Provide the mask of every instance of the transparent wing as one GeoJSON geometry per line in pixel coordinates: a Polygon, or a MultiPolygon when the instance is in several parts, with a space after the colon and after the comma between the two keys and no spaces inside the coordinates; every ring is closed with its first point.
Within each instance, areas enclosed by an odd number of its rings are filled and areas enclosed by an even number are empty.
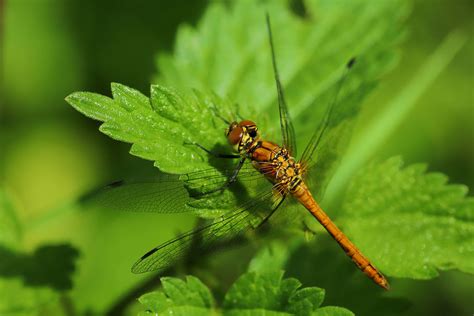
{"type": "Polygon", "coordinates": [[[273,39],[271,28],[270,18],[267,13],[266,18],[269,39],[271,50],[271,54],[275,80],[278,96],[278,101],[280,118],[280,122],[281,128],[284,147],[288,150],[294,158],[297,154],[297,150],[296,145],[294,128],[291,119],[289,115],[287,106],[282,85],[281,84],[277,67],[274,48],[273,39]]]}
{"type": "MultiPolygon", "coordinates": [[[[206,196],[206,192],[219,188],[226,184],[234,170],[229,170],[219,171],[213,168],[180,175],[162,175],[150,181],[142,182],[117,182],[85,196],[80,201],[87,206],[95,206],[116,211],[148,212],[169,213],[177,213],[189,211],[184,205],[206,196]]],[[[245,164],[239,172],[238,180],[244,182],[253,181],[264,178],[249,164],[245,164]]]]}
{"type": "Polygon", "coordinates": [[[327,129],[331,124],[331,120],[334,118],[333,111],[338,99],[339,94],[347,76],[348,72],[355,62],[353,57],[347,64],[343,73],[337,85],[335,94],[333,99],[328,106],[321,125],[316,129],[304,151],[300,159],[300,161],[306,169],[310,168],[313,164],[313,155],[324,136],[327,129]]]}
{"type": "Polygon", "coordinates": [[[268,219],[276,210],[281,204],[284,198],[282,194],[266,190],[253,199],[243,204],[238,208],[214,220],[211,224],[205,225],[181,235],[151,250],[141,257],[132,267],[132,273],[142,273],[152,271],[162,271],[167,268],[175,262],[184,259],[190,252],[191,248],[195,248],[204,253],[219,245],[229,241],[241,235],[249,229],[257,227],[268,219]]]}

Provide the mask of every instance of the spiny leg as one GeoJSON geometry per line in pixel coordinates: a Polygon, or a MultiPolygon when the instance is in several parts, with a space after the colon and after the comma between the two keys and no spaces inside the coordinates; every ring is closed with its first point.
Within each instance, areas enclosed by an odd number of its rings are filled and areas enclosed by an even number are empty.
{"type": "Polygon", "coordinates": [[[234,159],[242,157],[238,154],[225,154],[217,153],[213,151],[206,148],[198,143],[192,142],[185,142],[186,145],[193,145],[203,150],[210,155],[215,157],[218,158],[234,159]]]}
{"type": "Polygon", "coordinates": [[[221,186],[211,190],[204,193],[204,195],[211,194],[217,192],[222,191],[229,187],[232,183],[234,183],[237,179],[238,174],[242,167],[244,163],[246,158],[244,157],[243,156],[234,170],[232,174],[226,182],[221,186]]]}

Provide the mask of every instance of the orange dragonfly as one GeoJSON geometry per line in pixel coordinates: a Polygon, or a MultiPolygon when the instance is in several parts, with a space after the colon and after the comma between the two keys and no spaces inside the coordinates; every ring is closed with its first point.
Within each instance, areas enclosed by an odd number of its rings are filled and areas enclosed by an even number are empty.
{"type": "Polygon", "coordinates": [[[271,190],[264,190],[235,209],[219,217],[209,224],[190,231],[154,248],[141,257],[132,267],[132,272],[139,273],[166,269],[177,260],[182,259],[195,244],[202,249],[211,249],[223,241],[235,238],[250,228],[257,228],[266,222],[282,204],[286,197],[292,196],[304,206],[319,222],[357,266],[364,273],[377,284],[385,289],[389,288],[388,281],[333,222],[314,199],[305,182],[305,175],[310,166],[311,158],[322,138],[331,118],[332,110],[348,70],[353,66],[355,59],[350,60],[336,90],[334,101],[329,105],[321,127],[316,130],[298,162],[295,158],[296,148],[294,130],[288,111],[277,68],[269,15],[266,19],[278,100],[283,146],[261,139],[257,126],[253,121],[247,120],[229,122],[220,116],[229,125],[226,134],[228,141],[234,150],[234,154],[217,154],[198,144],[194,144],[215,157],[221,158],[240,159],[235,169],[222,172],[215,169],[205,170],[166,178],[156,182],[109,186],[101,196],[121,209],[136,211],[156,211],[162,213],[184,212],[183,202],[190,203],[229,188],[237,179],[243,182],[264,177],[273,185],[271,190]],[[250,160],[250,165],[244,163],[250,160]]]}

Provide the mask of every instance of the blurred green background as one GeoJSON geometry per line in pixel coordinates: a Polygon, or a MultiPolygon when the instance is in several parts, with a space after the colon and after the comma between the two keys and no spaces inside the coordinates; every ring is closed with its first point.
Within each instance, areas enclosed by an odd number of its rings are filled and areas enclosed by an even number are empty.
{"type": "MultiPolygon", "coordinates": [[[[152,170],[152,164],[128,155],[129,145],[116,142],[97,131],[98,123],[84,117],[65,102],[64,97],[74,91],[84,90],[110,95],[110,82],[120,82],[148,94],[152,76],[156,73],[155,59],[157,52],[171,51],[177,27],[183,23],[194,25],[206,7],[208,1],[145,1],[14,0],[0,2],[1,76],[0,104],[1,182],[14,205],[24,226],[21,244],[24,251],[33,251],[43,244],[55,244],[67,241],[83,247],[94,241],[97,250],[80,254],[81,276],[74,279],[74,286],[65,296],[74,311],[92,313],[109,311],[137,285],[137,276],[128,275],[130,263],[159,238],[163,240],[192,222],[186,217],[155,217],[145,214],[138,218],[132,214],[79,214],[69,211],[72,200],[90,189],[123,177],[152,170]],[[133,249],[133,243],[148,240],[148,244],[138,244],[134,253],[115,255],[122,248],[133,249]],[[116,264],[93,259],[95,252],[100,253],[99,258],[113,256],[116,264]],[[135,227],[145,232],[139,238],[131,236],[135,227]],[[109,271],[105,279],[98,278],[105,270],[109,271]]],[[[444,0],[427,1],[416,0],[407,22],[407,35],[400,47],[402,57],[398,66],[383,78],[379,87],[366,103],[360,124],[366,124],[411,78],[419,67],[451,31],[462,30],[467,37],[466,43],[450,64],[417,102],[416,107],[397,129],[376,156],[383,157],[402,155],[407,163],[427,162],[429,169],[447,174],[451,182],[465,184],[472,190],[474,186],[474,2],[467,0],[450,1],[444,0]]],[[[400,281],[400,286],[412,299],[411,314],[473,313],[465,290],[471,286],[474,278],[451,271],[432,281],[400,281]]]]}

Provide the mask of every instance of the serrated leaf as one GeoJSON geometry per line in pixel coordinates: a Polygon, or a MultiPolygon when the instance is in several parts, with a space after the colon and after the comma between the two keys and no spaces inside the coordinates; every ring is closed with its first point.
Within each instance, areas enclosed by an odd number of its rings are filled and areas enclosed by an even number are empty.
{"type": "MultiPolygon", "coordinates": [[[[279,271],[264,274],[250,273],[245,274],[238,279],[226,294],[224,302],[224,307],[228,309],[247,309],[262,308],[270,310],[283,310],[283,304],[287,302],[288,297],[282,297],[281,288],[281,284],[283,276],[283,272],[279,271]]],[[[297,284],[295,290],[301,285],[297,284]]]]}
{"type": "Polygon", "coordinates": [[[290,306],[288,309],[291,312],[298,315],[309,314],[320,306],[324,299],[325,294],[324,290],[319,288],[313,287],[309,287],[307,288],[301,289],[296,292],[289,298],[290,306]]]}
{"type": "Polygon", "coordinates": [[[156,313],[163,311],[173,306],[173,302],[169,299],[166,296],[163,292],[152,292],[144,294],[138,298],[138,301],[145,307],[147,311],[151,312],[156,313]]]}
{"type": "MultiPolygon", "coordinates": [[[[219,152],[230,149],[215,141],[220,139],[225,143],[223,129],[217,129],[213,121],[223,123],[214,112],[217,104],[223,108],[233,109],[232,105],[213,94],[205,95],[195,90],[194,96],[184,96],[171,89],[156,85],[152,86],[150,100],[136,90],[113,82],[112,87],[113,99],[87,92],[75,92],[65,99],[80,111],[96,119],[104,121],[100,128],[102,132],[116,139],[133,144],[130,152],[135,155],[146,159],[155,160],[155,164],[163,171],[174,173],[182,173],[205,169],[210,167],[209,162],[214,167],[220,164],[229,169],[233,169],[235,164],[231,161],[216,162],[205,151],[190,143],[197,143],[208,148],[225,148],[219,152]],[[113,109],[105,116],[96,115],[102,101],[107,100],[106,108],[113,109]]],[[[199,214],[204,217],[211,217],[221,213],[224,205],[235,207],[236,198],[234,194],[226,191],[221,194],[204,199],[194,201],[188,205],[194,209],[199,210],[199,214]]]]}
{"type": "Polygon", "coordinates": [[[207,287],[198,279],[192,276],[186,276],[186,282],[176,278],[171,278],[167,277],[161,278],[162,285],[167,296],[177,305],[188,305],[198,307],[212,307],[213,303],[213,299],[212,295],[207,287]]]}
{"type": "Polygon", "coordinates": [[[158,313],[161,315],[189,315],[190,313],[198,315],[205,315],[213,308],[214,302],[213,296],[207,287],[198,279],[192,276],[187,276],[186,281],[176,278],[167,277],[161,278],[163,288],[163,292],[153,292],[142,295],[139,299],[140,303],[151,313],[158,313]]]}
{"type": "Polygon", "coordinates": [[[474,198],[466,197],[467,187],[459,185],[446,185],[447,177],[438,173],[425,173],[426,166],[417,164],[402,168],[401,158],[393,158],[381,163],[372,165],[361,171],[351,184],[348,190],[343,207],[343,213],[340,218],[346,232],[375,263],[383,271],[390,276],[420,279],[429,279],[438,275],[438,270],[456,269],[474,274],[474,198]]]}
{"type": "Polygon", "coordinates": [[[145,96],[138,91],[121,84],[117,83],[111,83],[111,89],[114,100],[119,104],[125,109],[130,112],[141,108],[145,109],[149,109],[151,106],[149,100],[149,98],[145,96]]]}
{"type": "Polygon", "coordinates": [[[209,316],[210,314],[209,310],[207,309],[197,307],[185,306],[179,306],[177,307],[172,307],[163,312],[159,313],[148,310],[146,311],[142,311],[138,313],[139,316],[154,315],[159,315],[180,316],[186,316],[190,315],[203,316],[209,316]]]}
{"type": "Polygon", "coordinates": [[[368,7],[364,1],[344,1],[335,3],[324,1],[305,1],[307,15],[305,19],[294,15],[288,7],[287,1],[262,2],[243,0],[228,5],[218,2],[212,3],[195,29],[186,26],[179,28],[173,55],[160,54],[157,58],[159,73],[154,81],[186,90],[190,87],[203,91],[212,90],[222,96],[227,96],[245,106],[245,112],[252,113],[247,107],[256,108],[263,112],[276,102],[276,96],[264,17],[265,12],[269,12],[272,22],[278,61],[283,82],[287,89],[287,96],[293,112],[301,113],[324,90],[338,79],[338,70],[353,56],[377,56],[376,65],[370,63],[371,72],[382,72],[392,54],[387,51],[387,44],[397,39],[399,21],[406,10],[403,1],[382,1],[368,7]],[[385,15],[388,19],[379,19],[381,15],[385,15]]]}
{"type": "Polygon", "coordinates": [[[132,143],[131,153],[142,158],[155,161],[155,165],[163,171],[174,173],[180,173],[189,172],[209,167],[208,158],[204,151],[189,143],[195,142],[209,148],[225,141],[223,130],[216,128],[215,114],[210,104],[218,103],[222,107],[229,104],[213,95],[194,94],[184,96],[171,89],[156,85],[151,87],[151,97],[148,98],[136,90],[113,82],[112,87],[113,99],[97,94],[86,92],[77,92],[67,96],[66,101],[82,113],[94,119],[104,122],[100,127],[100,131],[115,139],[125,142],[132,143]]]}
{"type": "MultiPolygon", "coordinates": [[[[278,59],[291,110],[298,123],[299,141],[304,142],[314,130],[334,92],[345,62],[354,55],[359,55],[359,66],[355,67],[341,95],[336,118],[327,134],[342,135],[331,130],[344,121],[352,119],[358,112],[362,99],[370,91],[375,79],[389,67],[394,55],[390,48],[399,36],[399,27],[406,8],[403,0],[382,1],[370,6],[361,1],[339,3],[310,1],[306,3],[308,16],[304,19],[293,14],[284,0],[262,3],[245,0],[225,5],[221,3],[211,3],[196,29],[180,26],[173,55],[159,55],[158,60],[160,75],[156,81],[161,85],[152,86],[150,100],[136,90],[116,84],[112,85],[113,99],[84,92],[70,95],[66,100],[85,115],[104,122],[100,129],[112,138],[133,144],[131,154],[153,161],[164,172],[181,173],[209,167],[208,158],[202,150],[184,143],[196,142],[210,149],[227,143],[222,131],[227,127],[216,115],[214,108],[226,119],[246,117],[257,121],[265,137],[278,141],[279,124],[275,124],[278,113],[264,14],[268,10],[272,18],[278,59]],[[192,87],[204,92],[188,93],[192,87]],[[232,106],[239,103],[238,112],[232,106]],[[319,106],[314,107],[317,99],[319,106]]],[[[321,165],[331,166],[345,146],[336,144],[333,136],[330,142],[325,142],[321,147],[337,148],[337,154],[325,155],[326,163],[319,158],[321,165]]],[[[323,185],[323,174],[327,178],[329,173],[320,168],[319,183],[323,185]]],[[[350,124],[344,124],[344,128],[349,128],[350,124]]]]}
{"type": "MultiPolygon", "coordinates": [[[[220,313],[224,315],[260,315],[264,316],[277,315],[311,315],[318,310],[324,298],[324,290],[317,287],[301,288],[301,283],[293,278],[283,279],[283,271],[269,273],[260,273],[250,272],[242,275],[227,292],[221,310],[217,311],[212,295],[207,287],[196,278],[188,276],[185,281],[175,278],[162,278],[163,291],[152,292],[141,296],[139,300],[145,309],[139,315],[157,314],[162,315],[206,315],[220,313]]],[[[345,309],[323,307],[324,315],[353,315],[350,313],[342,314],[345,309]]]]}
{"type": "MultiPolygon", "coordinates": [[[[139,313],[139,315],[176,315],[180,316],[193,315],[209,315],[209,307],[203,307],[193,306],[191,302],[184,304],[175,302],[174,300],[168,297],[162,292],[153,292],[142,295],[138,300],[144,306],[146,310],[139,313]]],[[[182,280],[174,279],[180,281],[182,280]]],[[[207,292],[209,290],[206,288],[207,292]]]]}
{"type": "Polygon", "coordinates": [[[190,87],[203,91],[213,91],[238,103],[241,116],[256,121],[266,138],[280,143],[276,95],[264,17],[266,11],[271,17],[276,48],[276,56],[291,115],[296,123],[297,141],[300,148],[304,146],[320,121],[326,107],[334,98],[336,84],[341,76],[344,65],[353,55],[358,57],[357,65],[352,71],[340,96],[326,140],[321,145],[316,158],[320,167],[315,173],[317,189],[324,187],[333,172],[335,164],[346,149],[353,118],[358,114],[363,98],[373,89],[375,80],[393,64],[396,55],[391,49],[402,33],[400,26],[407,10],[405,1],[380,1],[369,4],[365,1],[304,1],[307,10],[305,18],[298,17],[289,10],[287,1],[273,1],[263,2],[244,0],[226,4],[219,2],[212,3],[195,29],[187,26],[181,27],[178,31],[173,55],[161,54],[157,57],[158,74],[154,82],[179,88],[182,92],[190,87]]]}
{"type": "Polygon", "coordinates": [[[261,310],[288,313],[294,315],[309,315],[320,306],[324,298],[324,290],[316,287],[304,288],[300,288],[301,284],[297,279],[291,278],[283,279],[283,273],[281,272],[258,273],[250,272],[240,277],[229,290],[225,297],[224,304],[224,308],[233,313],[240,312],[261,310]]]}

